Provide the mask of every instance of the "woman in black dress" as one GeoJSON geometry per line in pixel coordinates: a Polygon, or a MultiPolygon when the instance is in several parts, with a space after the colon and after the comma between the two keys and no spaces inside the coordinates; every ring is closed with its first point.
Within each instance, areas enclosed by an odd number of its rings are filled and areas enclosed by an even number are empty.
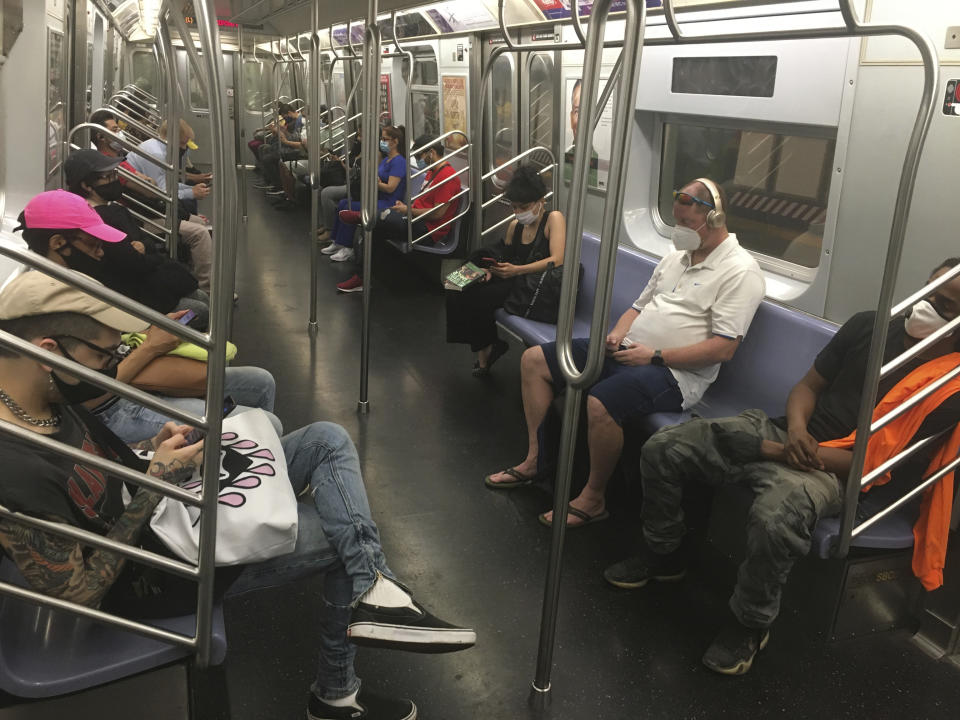
{"type": "Polygon", "coordinates": [[[495,246],[476,251],[471,257],[472,261],[493,257],[498,261],[488,266],[484,279],[460,291],[447,291],[446,296],[447,322],[447,342],[469,344],[476,357],[472,373],[478,377],[487,376],[494,362],[506,352],[508,344],[498,337],[494,314],[504,303],[520,276],[560,267],[563,262],[566,228],[563,214],[555,210],[548,213],[545,209],[546,187],[538,172],[527,166],[519,166],[504,193],[511,204],[516,217],[509,225],[504,239],[495,246]]]}

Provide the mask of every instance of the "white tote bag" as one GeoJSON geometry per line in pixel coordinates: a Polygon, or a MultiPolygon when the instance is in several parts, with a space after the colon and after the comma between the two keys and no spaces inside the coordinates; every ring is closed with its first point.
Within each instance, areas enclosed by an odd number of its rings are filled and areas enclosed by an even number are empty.
{"type": "MultiPolygon", "coordinates": [[[[256,409],[226,418],[223,422],[216,537],[215,565],[222,566],[252,563],[292,552],[297,539],[298,522],[297,501],[289,480],[286,462],[279,437],[263,411],[256,409]]],[[[154,511],[149,527],[174,554],[185,560],[196,563],[199,553],[200,508],[164,497],[154,511]]],[[[200,494],[202,481],[198,470],[182,487],[200,494]]]]}

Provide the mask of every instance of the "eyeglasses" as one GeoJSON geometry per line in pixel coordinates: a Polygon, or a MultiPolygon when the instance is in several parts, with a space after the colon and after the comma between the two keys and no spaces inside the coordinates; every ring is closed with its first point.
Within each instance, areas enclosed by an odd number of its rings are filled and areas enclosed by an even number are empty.
{"type": "Polygon", "coordinates": [[[698,204],[702,205],[711,209],[715,209],[714,205],[685,192],[675,190],[672,192],[674,201],[682,205],[687,206],[698,204]]]}
{"type": "Polygon", "coordinates": [[[111,348],[105,348],[78,337],[70,335],[51,336],[52,338],[66,358],[75,362],[79,362],[64,348],[60,341],[62,339],[69,339],[84,345],[95,352],[108,357],[107,365],[102,369],[109,369],[119,365],[120,362],[128,356],[132,349],[130,346],[122,342],[111,348]]]}

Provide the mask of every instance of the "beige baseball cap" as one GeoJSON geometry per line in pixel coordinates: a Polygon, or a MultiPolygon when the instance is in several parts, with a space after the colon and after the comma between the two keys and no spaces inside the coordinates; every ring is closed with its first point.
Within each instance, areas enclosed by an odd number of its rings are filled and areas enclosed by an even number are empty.
{"type": "Polygon", "coordinates": [[[28,271],[12,280],[0,293],[0,321],[30,316],[64,312],[70,312],[88,316],[108,327],[124,332],[143,332],[150,324],[39,271],[28,271]]]}

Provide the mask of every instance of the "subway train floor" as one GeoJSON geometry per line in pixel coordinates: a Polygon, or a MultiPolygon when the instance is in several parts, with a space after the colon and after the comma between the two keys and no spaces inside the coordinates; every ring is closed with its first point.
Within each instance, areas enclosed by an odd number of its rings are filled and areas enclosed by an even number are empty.
{"type": "MultiPolygon", "coordinates": [[[[472,378],[469,349],[445,344],[443,293],[392,249],[375,250],[371,320],[370,413],[358,415],[361,296],[337,294],[335,284],[353,273],[348,264],[320,260],[319,332],[308,334],[309,248],[305,210],[276,211],[257,190],[249,190],[249,222],[240,240],[233,337],[239,348],[237,362],[270,368],[278,383],[277,412],[288,431],[318,419],[343,424],[358,445],[367,490],[390,566],[423,603],[443,618],[475,627],[479,640],[473,649],[448,655],[424,655],[360,648],[355,664],[368,688],[415,700],[422,720],[505,720],[533,718],[626,720],[636,718],[956,718],[960,704],[960,668],[927,656],[903,629],[832,643],[817,636],[827,563],[811,560],[800,563],[785,594],[782,616],[749,675],[730,678],[707,671],[699,659],[724,619],[736,567],[715,544],[699,542],[686,580],[628,592],[606,585],[601,570],[637,547],[638,489],[623,482],[611,488],[611,520],[568,533],[550,709],[538,717],[527,706],[536,661],[541,601],[551,533],[535,517],[552,504],[547,486],[496,492],[484,487],[483,475],[520,461],[526,450],[519,385],[520,348],[515,342],[487,379],[472,378]]],[[[321,580],[247,595],[226,604],[228,655],[222,673],[232,720],[301,720],[316,665],[321,580]]],[[[54,712],[29,717],[89,717],[185,717],[179,705],[164,714],[150,714],[166,690],[183,692],[183,674],[166,671],[97,691],[98,702],[42,703],[54,712]]],[[[204,720],[228,717],[219,691],[202,695],[193,717],[204,720]]],[[[28,717],[13,710],[0,712],[2,718],[28,717]]]]}

